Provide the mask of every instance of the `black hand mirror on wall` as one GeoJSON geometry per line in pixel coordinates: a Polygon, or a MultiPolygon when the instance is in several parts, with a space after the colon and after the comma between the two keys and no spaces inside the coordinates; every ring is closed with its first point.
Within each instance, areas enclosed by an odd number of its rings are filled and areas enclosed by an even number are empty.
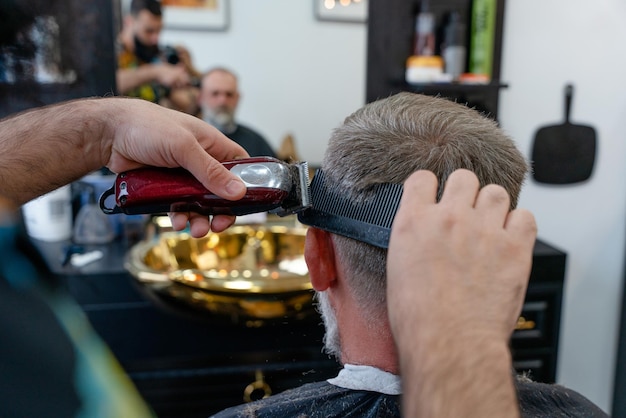
{"type": "Polygon", "coordinates": [[[585,125],[573,124],[570,120],[570,112],[574,89],[573,85],[569,84],[565,86],[565,122],[560,124],[545,126],[538,129],[534,139],[532,153],[533,179],[539,183],[556,184],[569,184],[581,182],[590,178],[594,166],[597,142],[595,129],[585,125]]]}

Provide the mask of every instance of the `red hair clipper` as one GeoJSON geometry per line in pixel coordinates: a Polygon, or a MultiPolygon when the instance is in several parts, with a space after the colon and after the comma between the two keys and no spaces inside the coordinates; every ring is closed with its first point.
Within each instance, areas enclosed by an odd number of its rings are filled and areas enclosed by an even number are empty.
{"type": "Polygon", "coordinates": [[[195,212],[206,215],[215,215],[219,214],[238,215],[269,211],[283,216],[297,212],[310,206],[308,164],[304,162],[290,164],[271,157],[256,157],[225,162],[224,166],[243,181],[247,188],[245,196],[240,200],[232,201],[221,198],[209,191],[189,172],[180,168],[164,168],[146,167],[121,173],[117,175],[114,185],[100,196],[100,206],[104,213],[109,214],[123,213],[128,214],[150,214],[170,212],[195,212]],[[108,206],[107,202],[112,195],[115,200],[115,206],[108,206]]]}

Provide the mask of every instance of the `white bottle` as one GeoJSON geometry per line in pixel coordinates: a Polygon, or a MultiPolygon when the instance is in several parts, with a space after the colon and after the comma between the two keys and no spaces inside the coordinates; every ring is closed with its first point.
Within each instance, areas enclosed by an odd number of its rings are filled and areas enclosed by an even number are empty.
{"type": "Polygon", "coordinates": [[[88,203],[83,205],[76,216],[73,234],[73,241],[77,244],[102,244],[110,242],[115,238],[115,233],[111,224],[106,214],[104,214],[96,202],[95,195],[95,190],[90,190],[88,203]]]}
{"type": "Polygon", "coordinates": [[[67,240],[71,237],[72,231],[71,185],[67,185],[42,196],[25,204],[22,209],[26,230],[30,237],[36,239],[50,242],[67,240]]]}

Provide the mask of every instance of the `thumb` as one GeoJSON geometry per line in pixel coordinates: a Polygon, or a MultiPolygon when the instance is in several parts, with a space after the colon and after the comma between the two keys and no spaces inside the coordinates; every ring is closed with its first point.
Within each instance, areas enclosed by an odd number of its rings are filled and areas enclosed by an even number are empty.
{"type": "Polygon", "coordinates": [[[191,156],[185,168],[211,192],[227,200],[237,200],[243,197],[246,192],[246,187],[242,180],[233,174],[218,161],[208,154],[200,147],[200,151],[191,156]]]}

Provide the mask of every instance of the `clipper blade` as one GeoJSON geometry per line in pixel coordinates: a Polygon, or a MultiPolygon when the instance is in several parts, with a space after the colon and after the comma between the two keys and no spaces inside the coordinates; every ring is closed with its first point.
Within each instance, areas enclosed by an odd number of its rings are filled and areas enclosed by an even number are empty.
{"type": "Polygon", "coordinates": [[[311,207],[311,199],[309,185],[309,171],[307,162],[298,162],[290,165],[293,187],[289,194],[282,203],[280,207],[270,211],[270,212],[282,217],[296,213],[311,207]]]}

